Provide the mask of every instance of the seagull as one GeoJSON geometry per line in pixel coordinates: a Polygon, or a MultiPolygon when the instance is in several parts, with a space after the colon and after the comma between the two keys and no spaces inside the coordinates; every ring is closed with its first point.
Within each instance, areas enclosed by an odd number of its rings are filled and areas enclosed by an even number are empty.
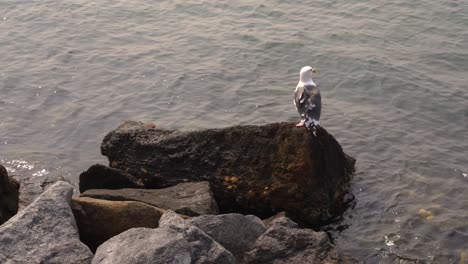
{"type": "Polygon", "coordinates": [[[308,129],[313,128],[315,132],[315,127],[320,125],[319,121],[321,112],[321,97],[320,92],[317,86],[312,79],[312,74],[316,73],[316,69],[309,66],[305,66],[301,68],[299,82],[296,88],[294,95],[294,104],[301,117],[300,122],[295,126],[300,127],[304,126],[308,129]]]}

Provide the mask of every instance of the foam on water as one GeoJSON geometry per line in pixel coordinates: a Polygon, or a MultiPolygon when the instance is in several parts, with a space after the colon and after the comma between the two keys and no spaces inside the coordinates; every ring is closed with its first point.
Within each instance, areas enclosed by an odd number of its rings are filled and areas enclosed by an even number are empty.
{"type": "Polygon", "coordinates": [[[11,173],[15,172],[18,170],[30,170],[34,169],[35,165],[33,164],[29,164],[27,161],[23,160],[10,160],[12,161],[1,159],[0,161],[2,165],[4,165],[8,172],[11,173]]]}

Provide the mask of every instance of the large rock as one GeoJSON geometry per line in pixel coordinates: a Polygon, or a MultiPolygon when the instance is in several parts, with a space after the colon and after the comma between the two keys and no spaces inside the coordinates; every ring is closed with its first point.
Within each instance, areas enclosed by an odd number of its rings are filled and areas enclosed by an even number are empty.
{"type": "Polygon", "coordinates": [[[41,176],[25,175],[10,175],[20,183],[19,196],[19,212],[25,208],[38,198],[42,193],[55,183],[59,181],[67,181],[62,175],[58,175],[53,173],[49,173],[49,174],[41,176]]]}
{"type": "Polygon", "coordinates": [[[158,208],[144,203],[132,201],[110,201],[85,197],[73,197],[72,202],[72,208],[78,227],[81,241],[83,242],[94,252],[98,246],[107,240],[129,229],[139,227],[155,228],[158,227],[158,223],[161,216],[165,211],[158,208]]]}
{"type": "Polygon", "coordinates": [[[79,185],[80,193],[90,189],[110,189],[133,188],[143,188],[143,184],[129,174],[117,169],[98,164],[95,164],[86,171],[80,174],[79,185]]]}
{"type": "Polygon", "coordinates": [[[276,264],[299,263],[350,263],[348,262],[340,262],[337,253],[334,249],[326,233],[322,232],[316,232],[310,229],[302,229],[298,228],[297,224],[293,222],[288,218],[284,217],[279,217],[271,222],[267,231],[259,237],[251,251],[246,254],[244,261],[245,263],[260,264],[276,264]]]}
{"type": "Polygon", "coordinates": [[[19,191],[20,185],[18,181],[13,178],[9,177],[6,169],[0,164],[0,225],[5,222],[17,213],[18,209],[19,195],[19,191]]]}
{"type": "Polygon", "coordinates": [[[223,215],[207,215],[191,218],[187,220],[190,224],[195,225],[233,254],[238,261],[242,259],[245,253],[266,230],[266,229],[262,222],[258,217],[251,215],[246,216],[239,214],[225,214],[223,215]]]}
{"type": "Polygon", "coordinates": [[[190,245],[178,232],[171,229],[163,228],[152,229],[146,228],[134,228],[112,238],[99,246],[92,261],[93,264],[151,264],[192,264],[193,254],[190,245]]]}
{"type": "Polygon", "coordinates": [[[264,218],[281,211],[287,211],[290,216],[307,224],[314,225],[323,223],[346,208],[345,196],[354,168],[355,160],[345,154],[337,141],[322,127],[318,128],[315,135],[307,129],[297,128],[291,123],[277,123],[260,126],[238,126],[221,129],[214,129],[192,132],[182,132],[150,128],[138,122],[127,121],[106,136],[101,147],[102,154],[108,157],[111,166],[127,172],[143,182],[146,188],[162,188],[188,181],[209,181],[221,212],[241,212],[245,214],[251,213],[264,218]]]}
{"type": "Polygon", "coordinates": [[[200,229],[186,221],[181,216],[170,210],[167,210],[161,218],[159,224],[161,228],[169,228],[175,230],[187,240],[192,248],[194,256],[191,264],[232,264],[236,263],[234,256],[222,246],[200,229]]]}
{"type": "Polygon", "coordinates": [[[178,213],[190,216],[196,216],[206,214],[218,214],[218,208],[214,199],[208,183],[206,182],[198,182],[196,183],[182,183],[172,187],[161,189],[132,189],[128,188],[116,190],[96,189],[86,191],[80,195],[83,197],[90,197],[100,199],[119,201],[139,201],[145,203],[164,209],[170,209],[175,211],[178,213]]]}
{"type": "Polygon", "coordinates": [[[0,263],[80,263],[90,263],[93,256],[89,248],[80,241],[76,223],[70,205],[73,189],[71,185],[61,181],[54,184],[25,209],[21,211],[0,227],[0,263]]]}

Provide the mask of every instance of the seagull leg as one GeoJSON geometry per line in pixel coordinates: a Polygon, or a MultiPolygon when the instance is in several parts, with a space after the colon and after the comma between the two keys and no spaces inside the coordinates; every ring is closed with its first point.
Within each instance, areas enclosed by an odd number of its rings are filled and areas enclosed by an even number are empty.
{"type": "Polygon", "coordinates": [[[298,124],[294,125],[297,127],[303,127],[304,125],[305,120],[301,120],[298,124]]]}
{"type": "Polygon", "coordinates": [[[156,124],[152,123],[147,123],[144,125],[148,128],[156,128],[156,124]]]}

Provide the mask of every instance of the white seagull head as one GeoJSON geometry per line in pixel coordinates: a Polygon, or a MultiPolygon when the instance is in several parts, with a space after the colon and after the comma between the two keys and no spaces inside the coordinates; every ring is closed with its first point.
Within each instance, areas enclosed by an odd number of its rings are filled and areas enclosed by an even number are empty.
{"type": "Polygon", "coordinates": [[[312,74],[316,72],[316,69],[313,68],[309,66],[305,66],[301,68],[300,74],[300,78],[299,82],[303,84],[304,85],[314,85],[315,87],[315,84],[312,79],[312,74]]]}

